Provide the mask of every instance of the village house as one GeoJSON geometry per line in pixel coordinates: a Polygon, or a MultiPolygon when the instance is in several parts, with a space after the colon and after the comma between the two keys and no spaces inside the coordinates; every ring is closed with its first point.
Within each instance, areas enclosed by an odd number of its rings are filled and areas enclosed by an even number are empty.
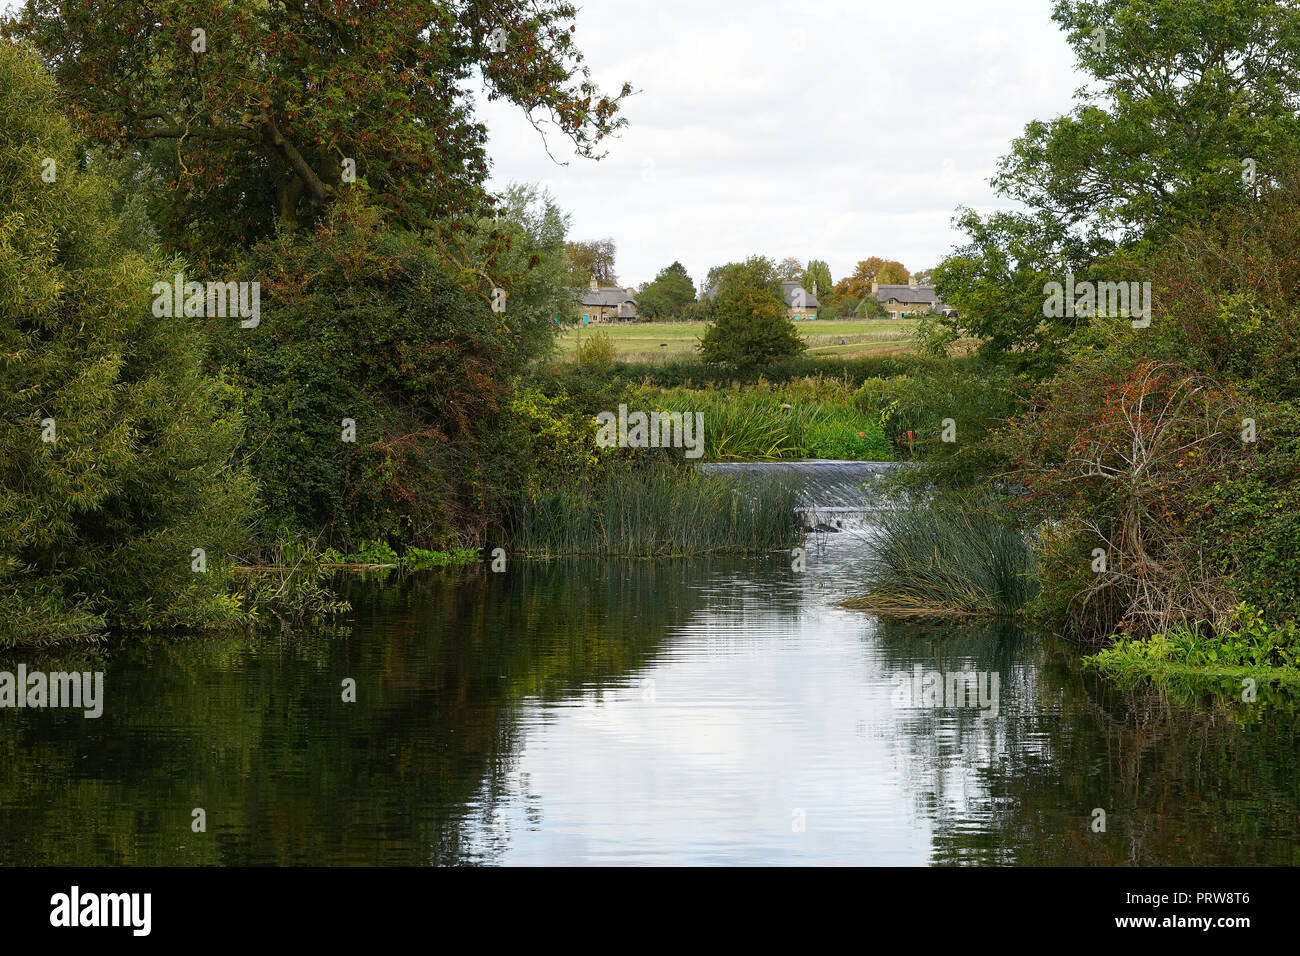
{"type": "Polygon", "coordinates": [[[931,310],[951,315],[954,310],[940,302],[934,286],[921,286],[913,276],[906,285],[894,284],[882,285],[873,279],[871,286],[871,293],[882,306],[892,319],[898,319],[917,316],[931,310]]]}
{"type": "Polygon", "coordinates": [[[795,321],[816,319],[818,309],[820,304],[816,294],[816,285],[814,280],[814,287],[812,291],[805,290],[799,281],[783,281],[782,286],[782,292],[789,318],[795,321]]]}
{"type": "Polygon", "coordinates": [[[635,293],[634,289],[606,288],[599,288],[593,277],[587,290],[574,290],[576,312],[584,324],[614,320],[635,320],[637,316],[635,293]]]}

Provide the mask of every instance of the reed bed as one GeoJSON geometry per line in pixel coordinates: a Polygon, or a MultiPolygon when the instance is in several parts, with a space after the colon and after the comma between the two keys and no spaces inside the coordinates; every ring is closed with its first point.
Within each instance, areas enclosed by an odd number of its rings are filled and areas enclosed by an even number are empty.
{"type": "Polygon", "coordinates": [[[797,489],[793,482],[782,478],[746,479],[736,476],[704,476],[694,469],[658,467],[614,475],[590,488],[578,485],[531,493],[520,499],[512,519],[511,550],[536,557],[591,555],[662,557],[728,553],[761,553],[792,548],[802,538],[802,526],[796,515],[797,489]]]}
{"type": "Polygon", "coordinates": [[[850,606],[897,614],[977,614],[1007,617],[1016,615],[1036,592],[1035,553],[1022,531],[1005,515],[991,495],[954,495],[878,514],[878,532],[868,554],[866,593],[844,603],[850,606]]]}
{"type": "Polygon", "coordinates": [[[704,413],[704,455],[710,461],[769,461],[820,458],[878,461],[893,461],[893,448],[878,420],[863,414],[854,404],[848,387],[833,381],[808,380],[777,389],[763,383],[744,389],[667,389],[646,397],[662,410],[704,413]]]}

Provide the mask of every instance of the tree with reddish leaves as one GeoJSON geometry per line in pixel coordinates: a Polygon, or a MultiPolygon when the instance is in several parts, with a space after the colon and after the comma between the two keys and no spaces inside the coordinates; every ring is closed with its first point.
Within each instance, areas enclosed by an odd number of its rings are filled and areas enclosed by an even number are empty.
{"type": "Polygon", "coordinates": [[[574,40],[575,6],[562,0],[158,0],[148,3],[120,3],[109,0],[29,0],[3,27],[4,36],[29,41],[57,76],[77,120],[102,144],[137,154],[166,178],[159,223],[178,248],[205,253],[310,223],[345,189],[360,188],[398,224],[421,228],[443,218],[480,213],[491,203],[482,186],[487,173],[486,130],[474,117],[469,82],[480,76],[491,100],[503,98],[517,104],[540,131],[550,125],[571,142],[578,156],[598,159],[601,142],[626,123],[617,113],[627,85],[616,95],[603,95],[592,81],[574,40]]]}

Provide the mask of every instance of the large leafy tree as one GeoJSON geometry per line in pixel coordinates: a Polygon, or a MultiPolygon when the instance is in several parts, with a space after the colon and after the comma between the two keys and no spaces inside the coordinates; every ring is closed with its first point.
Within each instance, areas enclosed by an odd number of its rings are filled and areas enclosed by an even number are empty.
{"type": "Polygon", "coordinates": [[[470,247],[504,231],[513,241],[492,254],[501,273],[513,275],[501,314],[464,292],[435,248],[417,232],[384,226],[377,211],[354,201],[336,203],[314,230],[281,235],[252,247],[239,269],[263,277],[263,326],[274,334],[249,337],[228,326],[212,329],[213,355],[247,396],[248,431],[242,447],[263,483],[268,526],[306,527],[345,549],[372,538],[427,547],[449,545],[461,534],[479,537],[502,506],[519,450],[501,446],[513,379],[550,343],[556,308],[568,300],[559,282],[562,221],[549,204],[526,187],[507,192],[508,219],[479,222],[470,247]],[[528,270],[527,262],[536,257],[550,262],[528,270]],[[344,438],[345,418],[356,430],[344,438]]]}
{"type": "Polygon", "coordinates": [[[1255,182],[1268,181],[1280,155],[1300,139],[1300,10],[1290,0],[1216,0],[1202,4],[1179,0],[1057,0],[1053,17],[1068,35],[1081,69],[1093,82],[1080,90],[1074,110],[1053,120],[1031,122],[1002,163],[994,183],[1003,192],[1073,229],[1125,238],[1139,238],[1167,232],[1182,222],[1198,220],[1217,208],[1240,201],[1255,182]]]}
{"type": "Polygon", "coordinates": [[[485,128],[474,118],[469,80],[480,75],[491,99],[503,98],[518,104],[539,129],[548,125],[572,142],[578,154],[598,158],[600,142],[620,127],[619,95],[603,95],[591,81],[573,39],[575,7],[564,0],[162,0],[146,4],[88,0],[28,0],[3,31],[34,43],[66,92],[75,115],[99,142],[147,152],[169,178],[164,222],[183,248],[216,241],[246,243],[269,234],[276,222],[293,229],[305,218],[318,216],[352,180],[370,192],[371,200],[404,225],[419,226],[484,207],[485,128]]]}
{"type": "Polygon", "coordinates": [[[834,285],[828,264],[824,261],[815,259],[809,261],[806,269],[801,277],[801,285],[808,291],[815,292],[820,296],[831,297],[834,285]]]}
{"type": "Polygon", "coordinates": [[[1030,122],[992,181],[1003,195],[1028,205],[1027,214],[996,213],[985,218],[963,211],[959,222],[971,239],[934,271],[943,298],[961,310],[957,331],[983,338],[982,351],[1049,374],[1061,358],[1066,340],[1087,321],[1044,319],[1041,308],[1045,281],[1062,281],[1069,267],[1082,279],[1087,269],[1110,281],[1145,278],[1132,267],[1182,228],[1232,221],[1232,212],[1274,189],[1300,143],[1300,9],[1279,0],[1221,0],[1203,5],[1175,0],[1057,0],[1053,16],[1070,38],[1081,70],[1094,82],[1079,91],[1074,110],[1053,120],[1030,122]]]}
{"type": "Polygon", "coordinates": [[[751,257],[744,262],[723,267],[712,305],[712,322],[706,329],[699,346],[701,357],[707,364],[736,369],[747,369],[761,367],[779,359],[799,354],[806,348],[787,312],[775,265],[765,257],[751,257]]]}
{"type": "MultiPolygon", "coordinates": [[[[0,641],[47,642],[106,625],[160,626],[226,624],[239,609],[225,597],[223,558],[243,544],[255,488],[232,456],[244,426],[231,389],[202,374],[198,319],[153,315],[150,290],[181,267],[156,255],[140,216],[115,212],[114,184],[95,169],[84,169],[87,151],[67,120],[53,108],[59,92],[38,59],[15,45],[0,43],[0,641]]],[[[239,335],[259,334],[232,323],[239,335]]]]}
{"type": "Polygon", "coordinates": [[[565,253],[568,279],[573,288],[585,288],[593,278],[599,286],[614,286],[618,282],[615,266],[617,248],[614,238],[607,237],[603,239],[584,241],[572,241],[567,243],[565,253]]]}
{"type": "Polygon", "coordinates": [[[702,283],[700,296],[702,300],[711,299],[716,295],[724,274],[734,263],[711,267],[702,283]]]}
{"type": "Polygon", "coordinates": [[[775,266],[778,279],[782,281],[797,281],[801,279],[805,270],[804,264],[797,257],[785,257],[775,266]]]}
{"type": "Polygon", "coordinates": [[[834,288],[836,296],[842,299],[862,300],[869,295],[872,281],[876,281],[882,284],[898,284],[907,282],[911,273],[899,261],[887,260],[877,256],[873,256],[858,262],[852,275],[844,277],[834,288]]]}
{"type": "Polygon", "coordinates": [[[954,336],[969,335],[979,339],[981,356],[1049,373],[1061,357],[1065,342],[1088,318],[1073,316],[1054,318],[1044,316],[1045,283],[1062,280],[1067,270],[1086,259],[1082,245],[1049,216],[1000,211],[984,218],[971,209],[960,210],[955,223],[967,233],[968,241],[943,260],[933,271],[939,298],[958,309],[959,319],[934,319],[934,325],[947,326],[954,336]]]}
{"type": "Polygon", "coordinates": [[[660,271],[654,280],[646,285],[638,296],[638,313],[648,318],[659,319],[680,316],[686,305],[695,300],[695,288],[693,282],[682,263],[676,261],[660,271]]]}

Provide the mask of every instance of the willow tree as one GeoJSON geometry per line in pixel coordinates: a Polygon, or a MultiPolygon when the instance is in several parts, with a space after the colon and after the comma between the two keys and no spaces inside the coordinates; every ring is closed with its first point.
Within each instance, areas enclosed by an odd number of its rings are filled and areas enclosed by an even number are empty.
{"type": "Polygon", "coordinates": [[[356,184],[403,225],[425,226],[437,219],[481,211],[486,201],[486,129],[474,117],[471,80],[482,78],[489,100],[503,98],[517,104],[540,131],[550,126],[570,141],[578,155],[599,159],[599,143],[623,124],[617,109],[627,86],[615,97],[600,94],[573,40],[575,7],[564,0],[160,0],[147,4],[123,4],[101,0],[28,0],[4,31],[33,42],[68,93],[76,117],[99,143],[148,153],[151,164],[169,173],[164,224],[183,249],[229,242],[245,244],[269,234],[277,222],[291,229],[320,213],[343,188],[356,184]]]}
{"type": "Polygon", "coordinates": [[[218,624],[233,618],[239,609],[224,595],[223,556],[238,545],[254,488],[230,457],[242,427],[226,387],[200,373],[200,348],[194,319],[155,317],[151,305],[152,284],[174,270],[139,241],[138,222],[115,212],[110,182],[85,166],[86,150],[58,106],[58,89],[36,56],[11,44],[0,44],[0,642],[43,643],[110,625],[163,627],[218,624]]]}

